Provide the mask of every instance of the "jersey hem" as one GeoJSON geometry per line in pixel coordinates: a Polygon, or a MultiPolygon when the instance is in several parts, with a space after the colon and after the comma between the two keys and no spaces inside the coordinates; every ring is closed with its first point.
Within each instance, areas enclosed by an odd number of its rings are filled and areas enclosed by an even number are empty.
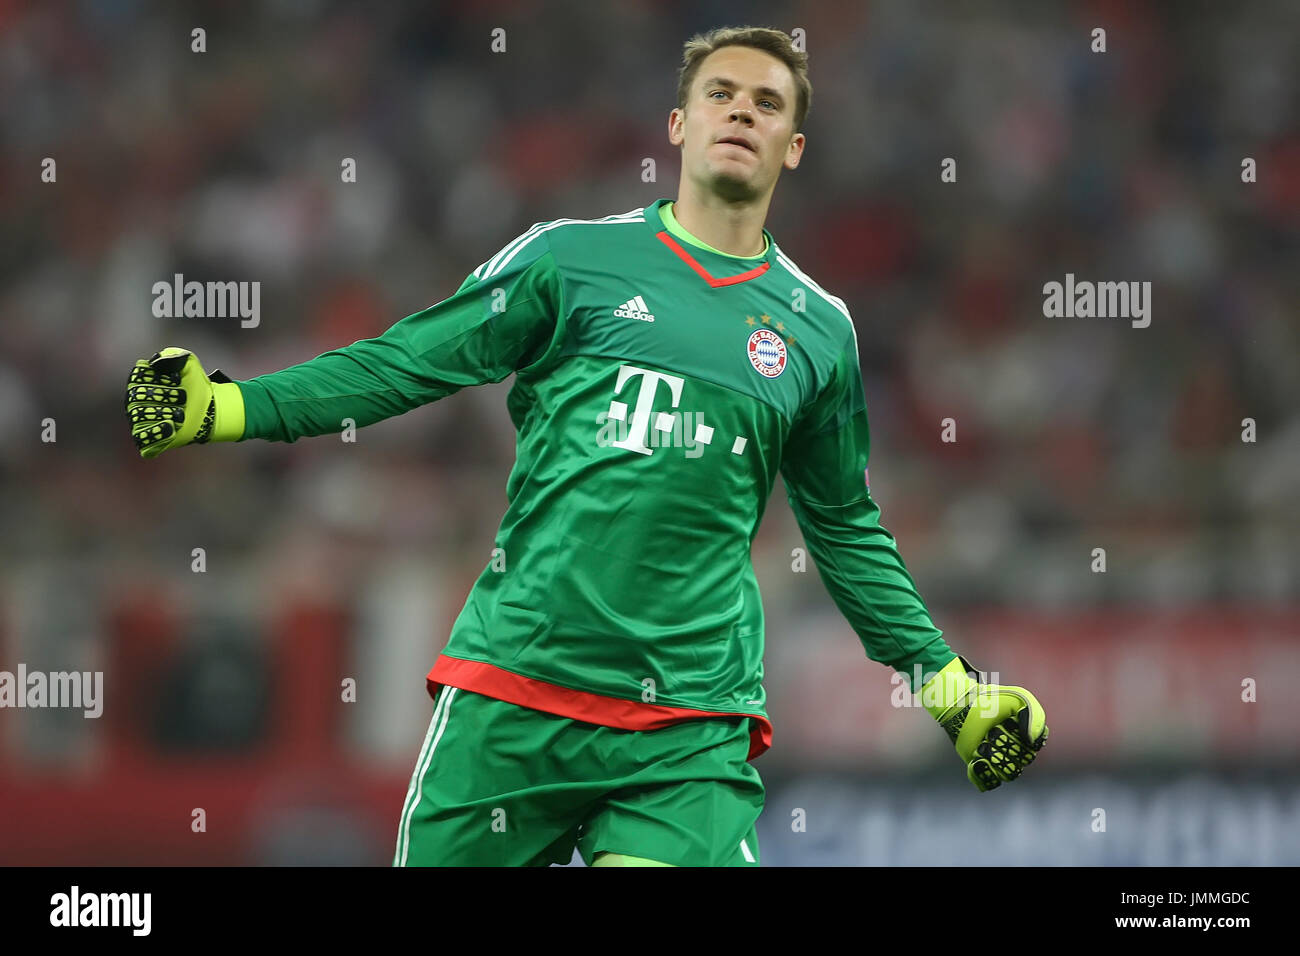
{"type": "Polygon", "coordinates": [[[752,718],[748,762],[771,748],[772,726],[765,714],[711,711],[626,700],[563,687],[509,671],[489,663],[457,658],[441,654],[426,678],[426,689],[432,699],[441,686],[451,686],[529,708],[585,722],[627,730],[644,731],[659,729],[687,719],[739,716],[752,718]]]}

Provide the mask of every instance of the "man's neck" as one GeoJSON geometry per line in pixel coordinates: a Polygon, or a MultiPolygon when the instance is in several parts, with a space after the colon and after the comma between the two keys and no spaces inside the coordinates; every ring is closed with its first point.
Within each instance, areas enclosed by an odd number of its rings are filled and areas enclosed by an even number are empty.
{"type": "Polygon", "coordinates": [[[678,223],[693,236],[727,254],[739,256],[755,256],[763,253],[765,246],[763,228],[771,194],[753,202],[744,204],[728,202],[710,194],[703,195],[689,188],[686,182],[679,188],[679,197],[673,205],[673,213],[678,223]]]}

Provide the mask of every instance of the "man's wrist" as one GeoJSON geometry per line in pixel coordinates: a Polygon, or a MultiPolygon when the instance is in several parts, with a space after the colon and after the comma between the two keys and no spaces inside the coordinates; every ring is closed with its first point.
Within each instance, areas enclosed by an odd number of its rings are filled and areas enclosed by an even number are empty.
{"type": "Polygon", "coordinates": [[[243,396],[237,383],[232,382],[223,383],[213,382],[214,418],[210,442],[232,442],[241,440],[245,430],[245,412],[243,396]]]}
{"type": "Polygon", "coordinates": [[[968,672],[970,665],[963,657],[956,656],[942,668],[922,686],[919,692],[921,703],[936,721],[942,722],[955,710],[971,701],[979,684],[968,672]]]}

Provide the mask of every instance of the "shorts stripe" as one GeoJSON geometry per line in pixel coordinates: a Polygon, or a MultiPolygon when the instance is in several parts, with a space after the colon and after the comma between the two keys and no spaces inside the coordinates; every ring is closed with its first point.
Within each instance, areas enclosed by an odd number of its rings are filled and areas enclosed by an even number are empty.
{"type": "Polygon", "coordinates": [[[417,785],[418,771],[424,759],[438,721],[443,702],[441,695],[436,703],[431,720],[414,768],[399,820],[399,831],[397,838],[392,866],[398,866],[401,858],[401,852],[407,821],[407,816],[417,785]]]}
{"type": "Polygon", "coordinates": [[[445,729],[452,699],[458,689],[444,685],[438,699],[408,790],[399,827],[398,844],[395,851],[394,866],[405,866],[409,849],[410,825],[415,810],[422,796],[423,778],[437,745],[445,729]]]}

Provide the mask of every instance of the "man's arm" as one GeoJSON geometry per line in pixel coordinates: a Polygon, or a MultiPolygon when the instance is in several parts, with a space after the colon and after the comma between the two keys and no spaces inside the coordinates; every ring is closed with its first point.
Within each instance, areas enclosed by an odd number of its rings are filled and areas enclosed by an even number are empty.
{"type": "Polygon", "coordinates": [[[869,452],[869,430],[855,335],[850,323],[831,378],[808,410],[794,423],[783,456],[782,468],[789,500],[823,582],[861,640],[868,656],[903,673],[931,716],[942,725],[967,768],[968,779],[982,792],[1014,779],[1034,760],[1049,735],[1043,710],[1032,694],[1017,686],[979,685],[969,662],[952,652],[930,615],[902,561],[892,535],[879,524],[879,508],[871,498],[866,478],[869,452]]]}
{"type": "Polygon", "coordinates": [[[539,365],[560,342],[564,329],[561,281],[544,230],[534,226],[473,272],[453,295],[426,309],[403,318],[379,336],[324,353],[304,363],[237,383],[244,399],[245,427],[241,437],[291,442],[301,437],[340,432],[347,417],[360,428],[442,398],[468,386],[501,381],[512,373],[539,365]]]}
{"type": "Polygon", "coordinates": [[[258,438],[291,443],[301,437],[341,432],[347,418],[360,428],[450,395],[464,386],[500,381],[513,372],[527,373],[540,367],[559,346],[566,328],[562,284],[543,224],[539,223],[510,243],[472,273],[451,297],[401,320],[379,336],[321,354],[310,361],[245,381],[234,381],[215,369],[210,377],[192,351],[174,347],[162,349],[149,360],[138,359],[128,378],[124,405],[140,457],[149,459],[178,446],[258,438]]]}
{"type": "Polygon", "coordinates": [[[902,560],[893,537],[880,523],[880,512],[866,484],[869,443],[868,421],[853,329],[847,325],[834,374],[814,403],[794,423],[783,454],[782,469],[789,501],[819,573],[829,593],[861,641],[868,657],[904,673],[913,691],[956,656],[943,639],[902,560]],[[917,664],[923,677],[917,681],[917,664]]]}

